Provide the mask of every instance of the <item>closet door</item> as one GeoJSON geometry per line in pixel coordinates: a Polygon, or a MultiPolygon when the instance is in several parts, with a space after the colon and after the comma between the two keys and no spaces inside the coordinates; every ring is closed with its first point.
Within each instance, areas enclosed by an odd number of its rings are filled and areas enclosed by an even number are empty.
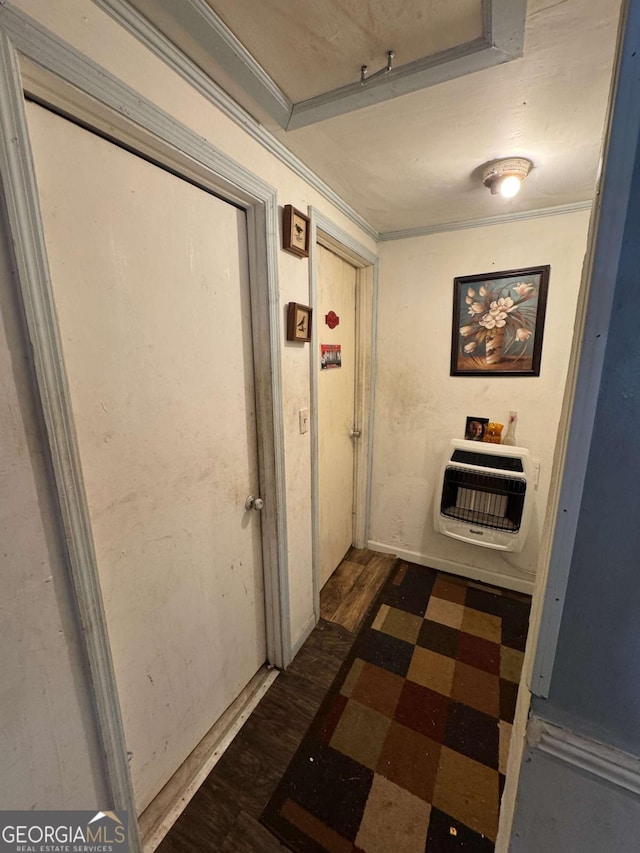
{"type": "Polygon", "coordinates": [[[265,661],[266,653],[260,514],[244,508],[247,495],[259,493],[247,238],[244,212],[151,163],[34,104],[26,104],[48,255],[78,444],[138,811],[144,809],[265,661]]]}

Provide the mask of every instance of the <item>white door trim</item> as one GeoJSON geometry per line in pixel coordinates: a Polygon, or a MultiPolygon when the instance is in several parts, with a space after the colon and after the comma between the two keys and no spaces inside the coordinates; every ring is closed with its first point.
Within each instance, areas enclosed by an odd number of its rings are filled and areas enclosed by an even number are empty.
{"type": "Polygon", "coordinates": [[[356,372],[356,422],[361,431],[361,439],[357,442],[354,485],[354,546],[360,548],[365,547],[368,536],[371,467],[370,463],[373,437],[373,410],[378,272],[378,259],[376,255],[314,207],[309,207],[310,223],[310,295],[312,309],[311,382],[311,414],[310,423],[311,445],[312,529],[312,565],[314,610],[316,621],[320,618],[320,564],[318,437],[318,380],[320,367],[319,332],[323,319],[318,317],[317,244],[322,245],[356,267],[356,348],[358,361],[356,372]]]}
{"type": "MultiPolygon", "coordinates": [[[[24,93],[121,143],[140,154],[245,209],[247,218],[254,340],[260,474],[265,507],[262,519],[268,661],[281,668],[291,659],[287,553],[282,390],[280,354],[280,317],[277,272],[278,209],[275,190],[64,42],[13,7],[0,5],[0,166],[19,283],[42,412],[45,423],[78,614],[80,618],[105,766],[104,771],[113,802],[109,806],[136,814],[121,717],[73,419],[52,293],[24,106],[24,93]]],[[[131,850],[142,850],[136,821],[131,820],[131,850]]]]}

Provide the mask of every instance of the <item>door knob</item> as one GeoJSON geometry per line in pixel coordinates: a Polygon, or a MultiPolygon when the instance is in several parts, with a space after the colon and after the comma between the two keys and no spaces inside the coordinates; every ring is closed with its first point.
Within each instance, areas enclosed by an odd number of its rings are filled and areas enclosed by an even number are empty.
{"type": "Polygon", "coordinates": [[[356,439],[356,438],[360,438],[361,434],[361,430],[353,428],[351,429],[350,430],[350,437],[356,439]]]}
{"type": "Polygon", "coordinates": [[[258,511],[262,510],[264,503],[262,498],[251,495],[246,498],[245,504],[245,510],[251,510],[258,511]]]}

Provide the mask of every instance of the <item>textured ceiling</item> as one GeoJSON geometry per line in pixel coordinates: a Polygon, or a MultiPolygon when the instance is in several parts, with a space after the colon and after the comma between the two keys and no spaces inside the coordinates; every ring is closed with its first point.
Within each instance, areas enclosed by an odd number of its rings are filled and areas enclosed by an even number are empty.
{"type": "Polygon", "coordinates": [[[434,225],[589,200],[594,194],[617,30],[618,0],[569,0],[553,4],[539,0],[529,0],[523,58],[289,133],[275,130],[276,135],[320,175],[378,230],[387,231],[434,225]],[[490,195],[475,172],[483,163],[504,156],[529,156],[535,168],[513,201],[490,195]]]}
{"type": "MultiPolygon", "coordinates": [[[[528,0],[523,57],[296,130],[280,130],[244,92],[241,84],[216,65],[216,56],[204,56],[194,48],[191,57],[380,232],[435,226],[586,201],[593,197],[606,114],[621,0],[528,0]],[[519,155],[532,159],[535,167],[516,198],[508,201],[492,195],[482,186],[478,167],[494,158],[519,155]]],[[[287,4],[282,0],[206,0],[287,96],[295,101],[355,80],[361,64],[370,64],[373,72],[383,65],[387,48],[396,50],[399,64],[434,50],[475,37],[480,25],[479,4],[472,0],[327,0],[321,4],[310,0],[287,4]]],[[[189,54],[189,35],[177,31],[157,0],[131,0],[189,54]]]]}

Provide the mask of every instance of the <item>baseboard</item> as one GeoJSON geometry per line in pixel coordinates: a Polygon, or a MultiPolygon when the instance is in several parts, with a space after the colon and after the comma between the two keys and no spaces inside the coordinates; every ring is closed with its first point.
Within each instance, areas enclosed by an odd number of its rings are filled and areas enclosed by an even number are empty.
{"type": "Polygon", "coordinates": [[[527,732],[527,740],[530,747],[542,751],[560,761],[636,795],[640,795],[640,758],[578,734],[568,729],[554,725],[537,717],[531,717],[527,732]]]}
{"type": "Polygon", "coordinates": [[[400,558],[420,565],[427,566],[446,572],[506,589],[532,595],[534,590],[534,578],[506,574],[482,568],[392,547],[382,543],[370,540],[367,544],[368,549],[394,555],[400,558]]]}
{"type": "Polygon", "coordinates": [[[200,787],[278,675],[278,670],[262,667],[239,696],[208,733],[140,816],[139,825],[144,853],[152,853],[159,845],[200,787]]]}
{"type": "Polygon", "coordinates": [[[317,623],[316,614],[312,613],[303,627],[302,631],[296,640],[292,645],[291,652],[291,660],[293,660],[300,649],[315,627],[317,623]]]}

